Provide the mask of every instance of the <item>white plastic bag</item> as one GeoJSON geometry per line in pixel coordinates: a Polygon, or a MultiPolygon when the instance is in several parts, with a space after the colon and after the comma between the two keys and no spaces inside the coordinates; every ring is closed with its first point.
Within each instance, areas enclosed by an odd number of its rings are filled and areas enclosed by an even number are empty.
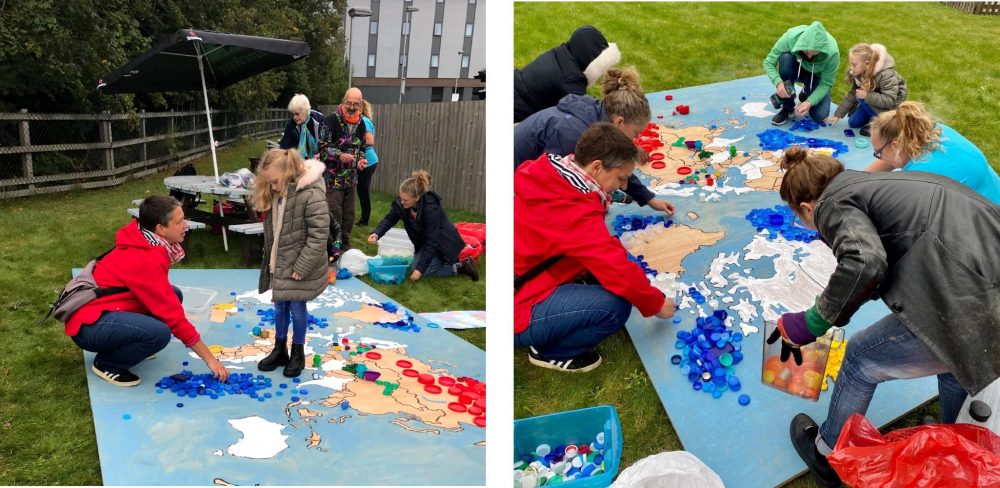
{"type": "Polygon", "coordinates": [[[725,488],[719,476],[709,468],[694,455],[685,451],[676,451],[656,454],[642,459],[622,471],[611,488],[725,488]]]}
{"type": "Polygon", "coordinates": [[[340,258],[339,265],[342,268],[346,268],[353,276],[360,276],[368,273],[368,261],[371,257],[366,255],[358,249],[352,248],[342,254],[340,258]]]}

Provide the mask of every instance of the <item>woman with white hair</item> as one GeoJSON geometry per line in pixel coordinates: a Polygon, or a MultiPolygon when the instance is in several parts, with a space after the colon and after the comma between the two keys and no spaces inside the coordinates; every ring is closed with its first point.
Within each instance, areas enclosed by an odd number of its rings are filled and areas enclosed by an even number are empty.
{"type": "Polygon", "coordinates": [[[279,143],[280,149],[290,149],[297,148],[303,159],[310,159],[318,153],[318,142],[320,138],[320,128],[326,117],[320,111],[312,110],[308,98],[302,94],[295,94],[288,104],[288,110],[291,118],[285,128],[282,139],[279,143]]]}

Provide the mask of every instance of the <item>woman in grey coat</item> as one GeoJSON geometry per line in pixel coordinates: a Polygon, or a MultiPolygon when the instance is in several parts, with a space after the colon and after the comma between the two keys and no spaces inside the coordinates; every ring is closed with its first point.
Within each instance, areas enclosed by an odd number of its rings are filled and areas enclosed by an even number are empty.
{"type": "Polygon", "coordinates": [[[865,414],[878,384],[888,380],[938,376],[942,423],[954,423],[967,394],[976,394],[1000,375],[1000,235],[1000,207],[952,179],[917,171],[872,174],[846,170],[835,158],[818,155],[808,156],[805,150],[796,146],[786,151],[781,166],[786,170],[779,194],[809,228],[814,228],[832,249],[838,264],[823,292],[809,311],[782,314],[777,331],[768,341],[782,340],[783,358],[822,335],[832,326],[844,326],[863,303],[878,296],[893,313],[851,336],[825,420],[820,428],[807,414],[798,414],[791,422],[792,443],[815,476],[824,486],[839,486],[839,479],[826,460],[848,417],[855,413],[865,414]]]}
{"type": "Polygon", "coordinates": [[[273,149],[265,153],[259,165],[252,199],[256,210],[264,212],[264,257],[260,275],[259,292],[263,293],[270,289],[275,310],[275,346],[271,353],[258,363],[258,370],[269,371],[284,365],[283,374],[287,377],[299,377],[305,363],[304,344],[307,321],[306,302],[322,294],[327,285],[327,243],[330,231],[330,220],[325,187],[320,177],[326,166],[315,160],[303,161],[297,150],[273,149]],[[290,356],[286,348],[290,314],[292,320],[293,338],[290,356]]]}

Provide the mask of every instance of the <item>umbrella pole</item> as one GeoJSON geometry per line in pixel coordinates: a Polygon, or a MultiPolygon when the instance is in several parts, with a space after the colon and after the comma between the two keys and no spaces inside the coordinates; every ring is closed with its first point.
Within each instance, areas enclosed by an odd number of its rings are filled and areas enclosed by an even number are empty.
{"type": "MultiPolygon", "coordinates": [[[[199,69],[200,73],[207,120],[209,132],[210,143],[210,147],[215,175],[215,181],[217,185],[220,183],[216,151],[209,104],[207,96],[207,91],[202,60],[203,56],[199,54],[198,59],[199,69]]],[[[226,225],[220,225],[222,232],[224,244],[224,250],[228,253],[228,246],[226,229],[226,225]]],[[[220,217],[224,217],[223,203],[219,201],[219,211],[220,217]]]]}

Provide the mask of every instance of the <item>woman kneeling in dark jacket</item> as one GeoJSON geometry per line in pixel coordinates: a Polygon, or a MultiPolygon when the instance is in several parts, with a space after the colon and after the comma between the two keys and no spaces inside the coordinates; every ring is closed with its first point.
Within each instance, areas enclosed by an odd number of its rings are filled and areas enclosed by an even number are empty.
{"type": "Polygon", "coordinates": [[[388,215],[381,221],[368,238],[368,242],[373,244],[400,220],[403,220],[404,228],[415,249],[415,254],[410,279],[416,281],[423,276],[434,277],[448,277],[466,273],[474,281],[478,281],[478,271],[470,257],[458,262],[458,256],[466,244],[441,205],[441,197],[430,189],[430,174],[426,171],[421,170],[414,173],[400,184],[399,197],[393,203],[388,215]]]}

